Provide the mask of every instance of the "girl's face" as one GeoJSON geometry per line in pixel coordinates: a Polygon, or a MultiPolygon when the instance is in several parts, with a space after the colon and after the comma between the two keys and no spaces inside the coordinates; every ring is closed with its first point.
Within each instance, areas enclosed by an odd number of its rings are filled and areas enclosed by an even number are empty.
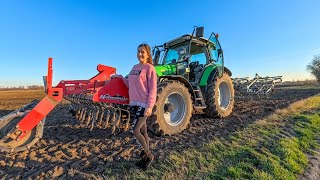
{"type": "Polygon", "coordinates": [[[144,47],[140,47],[138,48],[137,57],[141,64],[142,63],[147,63],[147,61],[149,57],[149,56],[145,48],[144,47]]]}

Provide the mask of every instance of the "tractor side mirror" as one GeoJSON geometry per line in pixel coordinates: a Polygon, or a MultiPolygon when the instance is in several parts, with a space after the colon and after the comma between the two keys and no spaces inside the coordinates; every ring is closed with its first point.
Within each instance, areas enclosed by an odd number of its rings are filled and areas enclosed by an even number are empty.
{"type": "Polygon", "coordinates": [[[204,35],[204,27],[197,27],[196,30],[196,37],[203,37],[204,35]]]}
{"type": "Polygon", "coordinates": [[[157,49],[155,53],[154,64],[157,65],[158,65],[159,60],[160,56],[160,51],[158,50],[157,49]]]}
{"type": "Polygon", "coordinates": [[[218,56],[221,56],[219,55],[223,53],[222,50],[223,49],[218,49],[217,52],[218,52],[218,56]]]}
{"type": "Polygon", "coordinates": [[[215,34],[215,36],[218,40],[219,37],[219,34],[215,34]]]}

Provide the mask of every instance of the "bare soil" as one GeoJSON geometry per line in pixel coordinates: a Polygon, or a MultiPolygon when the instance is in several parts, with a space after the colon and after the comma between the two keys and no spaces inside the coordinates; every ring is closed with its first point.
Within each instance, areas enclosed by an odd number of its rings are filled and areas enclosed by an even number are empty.
{"type": "MultiPolygon", "coordinates": [[[[122,173],[136,168],[134,164],[138,159],[139,149],[130,132],[126,132],[116,136],[110,136],[110,130],[105,130],[96,128],[92,131],[81,127],[78,121],[68,113],[68,102],[64,102],[57,106],[47,117],[43,138],[29,151],[18,153],[0,153],[0,177],[11,178],[22,178],[43,179],[62,178],[85,179],[96,179],[99,175],[104,173],[110,169],[114,172],[122,173]]],[[[212,119],[200,114],[194,115],[188,128],[181,133],[173,136],[164,136],[160,137],[150,134],[152,151],[154,152],[157,161],[162,161],[171,150],[183,150],[187,148],[200,146],[208,142],[214,138],[218,138],[229,135],[244,128],[258,120],[267,116],[279,109],[285,108],[289,105],[294,102],[311,96],[320,93],[320,89],[291,89],[277,89],[274,95],[268,99],[260,99],[256,98],[244,99],[237,99],[235,105],[234,111],[232,115],[225,119],[212,119]]],[[[19,95],[15,94],[16,99],[6,93],[0,92],[0,116],[4,115],[11,111],[32,100],[29,95],[19,95]],[[14,104],[12,102],[16,100],[14,104]]],[[[37,92],[38,94],[33,96],[39,99],[45,95],[37,92]]]]}
{"type": "MultiPolygon", "coordinates": [[[[299,178],[299,179],[304,180],[319,180],[320,178],[320,149],[316,149],[312,154],[308,154],[308,158],[309,162],[308,166],[304,172],[299,178]]],[[[319,144],[320,143],[320,139],[318,139],[319,144]]]]}

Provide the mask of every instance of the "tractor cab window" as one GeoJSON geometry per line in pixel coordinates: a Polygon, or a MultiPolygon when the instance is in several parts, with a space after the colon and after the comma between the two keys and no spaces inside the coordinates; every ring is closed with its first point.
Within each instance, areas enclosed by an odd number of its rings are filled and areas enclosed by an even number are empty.
{"type": "Polygon", "coordinates": [[[196,43],[192,43],[191,45],[190,56],[190,62],[189,66],[190,70],[189,80],[192,82],[196,82],[199,81],[200,78],[205,65],[207,64],[208,55],[207,54],[206,48],[202,45],[196,43]]]}
{"type": "Polygon", "coordinates": [[[200,64],[205,65],[207,61],[207,57],[205,52],[205,48],[204,47],[199,45],[195,43],[192,43],[191,47],[190,56],[191,56],[190,59],[190,63],[194,62],[198,62],[200,64]]]}
{"type": "Polygon", "coordinates": [[[186,55],[187,51],[187,45],[183,45],[183,46],[174,47],[167,50],[166,54],[162,63],[163,64],[176,64],[176,62],[180,62],[183,61],[186,55]]]}

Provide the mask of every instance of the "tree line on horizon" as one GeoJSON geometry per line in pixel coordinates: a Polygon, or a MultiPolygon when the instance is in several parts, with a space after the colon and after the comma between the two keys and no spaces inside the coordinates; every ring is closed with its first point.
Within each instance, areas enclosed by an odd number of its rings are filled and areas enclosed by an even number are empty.
{"type": "Polygon", "coordinates": [[[306,68],[307,70],[308,71],[315,77],[319,84],[320,82],[320,55],[315,55],[312,60],[310,64],[308,64],[306,68]]]}
{"type": "Polygon", "coordinates": [[[0,90],[44,90],[44,86],[34,85],[31,85],[27,86],[20,86],[4,87],[0,87],[0,90]]]}

